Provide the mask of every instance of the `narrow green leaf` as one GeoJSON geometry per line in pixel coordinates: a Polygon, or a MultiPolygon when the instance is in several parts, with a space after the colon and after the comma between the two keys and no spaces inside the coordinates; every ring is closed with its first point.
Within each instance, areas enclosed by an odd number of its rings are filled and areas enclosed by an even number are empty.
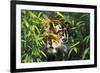
{"type": "Polygon", "coordinates": [[[70,49],[69,54],[68,52],[68,56],[69,58],[71,54],[73,50],[74,49],[70,49]]]}
{"type": "Polygon", "coordinates": [[[90,35],[89,35],[87,36],[83,39],[84,44],[85,43],[88,43],[90,39],[90,35]]]}
{"type": "Polygon", "coordinates": [[[21,40],[22,43],[26,43],[26,41],[25,40],[21,40]]]}
{"type": "Polygon", "coordinates": [[[28,24],[27,20],[24,19],[25,26],[28,28],[29,26],[29,22],[28,24]]]}
{"type": "Polygon", "coordinates": [[[42,13],[41,11],[38,15],[38,17],[40,17],[42,13]]]}
{"type": "Polygon", "coordinates": [[[29,12],[29,13],[32,18],[36,18],[40,20],[41,22],[41,19],[33,13],[31,12],[29,12]]]}
{"type": "Polygon", "coordinates": [[[37,26],[34,26],[34,27],[37,31],[39,34],[40,32],[37,26]]]}
{"type": "Polygon", "coordinates": [[[72,48],[79,44],[80,42],[79,40],[78,42],[74,44],[69,48],[72,48]]]}
{"type": "Polygon", "coordinates": [[[40,53],[43,54],[44,57],[47,57],[45,53],[44,52],[40,50],[40,53]]]}
{"type": "Polygon", "coordinates": [[[75,24],[78,25],[79,25],[85,22],[83,21],[79,21],[75,24]]]}
{"type": "Polygon", "coordinates": [[[88,54],[89,50],[89,48],[86,48],[84,52],[83,51],[82,59],[85,59],[87,54],[88,54]]]}
{"type": "Polygon", "coordinates": [[[76,47],[72,48],[74,49],[75,53],[78,53],[78,51],[76,47]]]}
{"type": "Polygon", "coordinates": [[[56,14],[62,17],[63,18],[65,17],[59,12],[55,12],[58,13],[56,14]]]}
{"type": "Polygon", "coordinates": [[[84,15],[80,16],[80,19],[85,17],[89,14],[82,14],[84,15]]]}

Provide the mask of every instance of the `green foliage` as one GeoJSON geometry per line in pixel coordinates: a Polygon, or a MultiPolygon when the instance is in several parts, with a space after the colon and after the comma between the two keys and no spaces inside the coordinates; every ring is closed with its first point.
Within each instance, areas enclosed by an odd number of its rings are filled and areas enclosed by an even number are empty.
{"type": "MultiPolygon", "coordinates": [[[[21,10],[21,60],[22,58],[21,62],[23,63],[38,62],[45,62],[47,61],[47,57],[48,53],[47,50],[43,50],[43,46],[47,45],[48,42],[47,39],[48,38],[50,37],[50,39],[55,39],[55,37],[58,37],[54,34],[48,34],[48,30],[46,26],[51,23],[52,24],[53,24],[52,28],[53,28],[60,24],[60,25],[64,25],[64,26],[66,29],[65,33],[66,37],[65,44],[67,46],[67,50],[66,54],[68,58],[67,60],[85,60],[90,58],[90,28],[90,14],[88,13],[83,13],[67,12],[57,12],[39,11],[25,10],[21,10]]],[[[53,29],[52,29],[53,31],[55,30],[53,29]]]]}
{"type": "Polygon", "coordinates": [[[21,17],[22,15],[21,23],[22,21],[21,27],[22,25],[21,32],[21,38],[22,42],[21,40],[22,55],[22,62],[37,62],[46,61],[44,59],[40,59],[44,57],[46,58],[46,57],[45,53],[39,48],[44,44],[43,38],[40,36],[42,35],[40,31],[41,31],[42,27],[39,27],[41,22],[39,18],[40,17],[36,17],[38,16],[34,15],[32,11],[28,11],[22,10],[21,17]]]}

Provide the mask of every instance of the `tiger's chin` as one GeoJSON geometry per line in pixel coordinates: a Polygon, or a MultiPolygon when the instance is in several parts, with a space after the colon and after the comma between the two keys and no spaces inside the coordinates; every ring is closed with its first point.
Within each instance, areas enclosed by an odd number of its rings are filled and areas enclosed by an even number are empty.
{"type": "Polygon", "coordinates": [[[57,50],[54,48],[49,48],[48,51],[48,53],[55,54],[57,53],[57,50]]]}

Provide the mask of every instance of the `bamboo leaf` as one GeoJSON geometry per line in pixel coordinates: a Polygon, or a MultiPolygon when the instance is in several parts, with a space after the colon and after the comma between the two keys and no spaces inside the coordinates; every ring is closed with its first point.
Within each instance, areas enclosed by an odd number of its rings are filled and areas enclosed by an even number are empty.
{"type": "Polygon", "coordinates": [[[29,12],[29,13],[31,17],[39,19],[41,22],[41,19],[33,13],[31,12],[29,12]]]}
{"type": "Polygon", "coordinates": [[[83,51],[82,59],[85,59],[87,54],[88,54],[89,50],[89,48],[86,48],[84,52],[83,51]]]}
{"type": "Polygon", "coordinates": [[[73,50],[74,49],[70,49],[69,54],[68,52],[68,56],[69,58],[71,54],[73,50]]]}
{"type": "Polygon", "coordinates": [[[34,26],[34,27],[37,31],[39,34],[40,32],[37,26],[34,26]]]}
{"type": "Polygon", "coordinates": [[[78,51],[76,47],[72,48],[71,48],[68,54],[68,57],[70,57],[70,56],[73,51],[74,51],[77,55],[78,51]]]}
{"type": "Polygon", "coordinates": [[[44,55],[43,56],[47,58],[46,54],[44,52],[40,50],[40,53],[44,55]]]}
{"type": "Polygon", "coordinates": [[[74,49],[75,53],[78,53],[78,51],[76,47],[74,49]]]}
{"type": "Polygon", "coordinates": [[[42,13],[41,11],[38,15],[38,17],[40,17],[42,13]]]}
{"type": "Polygon", "coordinates": [[[63,18],[65,17],[59,12],[56,12],[57,14],[58,15],[63,18]]]}
{"type": "Polygon", "coordinates": [[[78,21],[76,24],[76,26],[81,27],[79,26],[83,25],[84,21],[78,21]]]}
{"type": "Polygon", "coordinates": [[[28,24],[27,20],[24,19],[25,26],[28,28],[29,26],[29,22],[28,24]]]}
{"type": "Polygon", "coordinates": [[[80,42],[79,40],[78,42],[74,44],[69,48],[72,48],[79,44],[80,42]]]}
{"type": "Polygon", "coordinates": [[[90,39],[90,35],[89,35],[87,36],[83,39],[84,44],[85,43],[88,43],[90,39]]]}

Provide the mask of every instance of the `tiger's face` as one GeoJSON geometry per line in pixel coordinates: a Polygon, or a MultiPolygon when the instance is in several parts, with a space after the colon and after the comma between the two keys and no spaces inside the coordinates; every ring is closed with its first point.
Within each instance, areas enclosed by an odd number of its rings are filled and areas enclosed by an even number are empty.
{"type": "MultiPolygon", "coordinates": [[[[58,25],[55,27],[56,33],[55,32],[53,32],[49,34],[54,34],[54,36],[53,35],[51,35],[52,38],[50,42],[52,42],[52,47],[55,48],[61,45],[62,39],[64,37],[64,30],[61,28],[61,25],[58,25]]],[[[47,45],[48,49],[51,45],[49,43],[47,45]]],[[[48,42],[49,42],[49,41],[48,42]]]]}

